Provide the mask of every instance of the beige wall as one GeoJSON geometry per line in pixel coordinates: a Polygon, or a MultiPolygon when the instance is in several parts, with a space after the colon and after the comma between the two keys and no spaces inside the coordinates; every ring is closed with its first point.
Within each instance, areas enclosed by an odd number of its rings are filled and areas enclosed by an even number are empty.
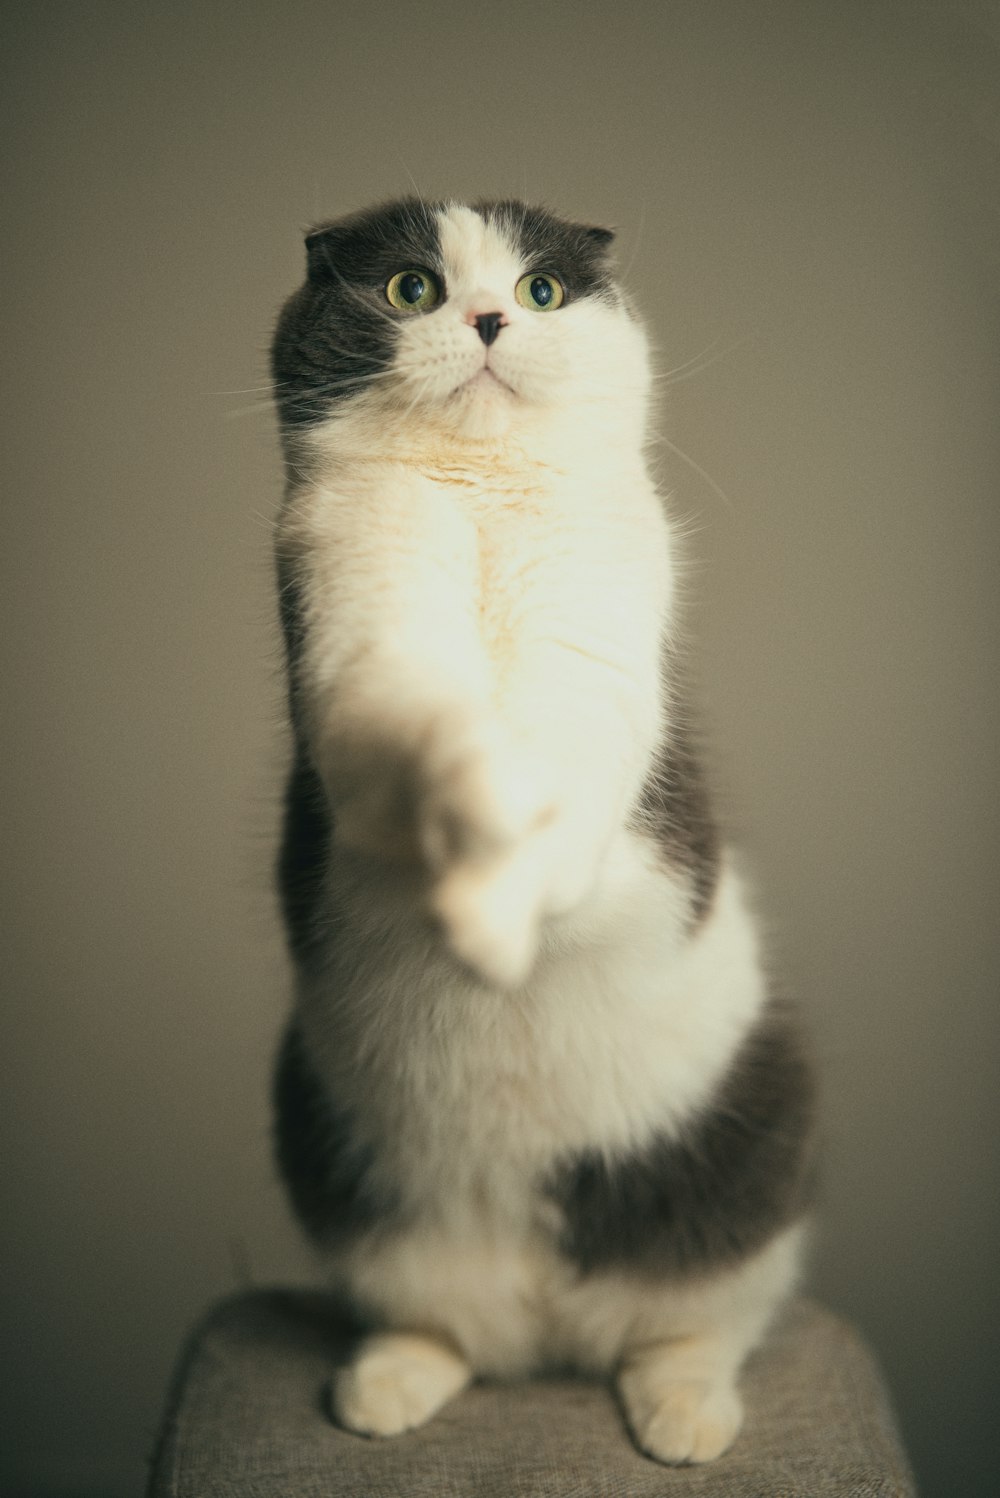
{"type": "Polygon", "coordinates": [[[663,429],[692,462],[662,451],[677,511],[695,521],[692,621],[715,757],[735,826],[754,859],[782,970],[812,1015],[826,1080],[827,1174],[814,1284],[862,1322],[883,1355],[928,1495],[986,1494],[998,1455],[988,1429],[995,1386],[997,879],[996,839],[1000,28],[996,6],[785,3],[471,5],[22,4],[5,7],[8,250],[1,285],[10,302],[3,514],[5,920],[3,1313],[5,1493],[135,1493],[179,1336],[210,1298],[237,1284],[308,1273],[268,1164],[267,1065],[288,982],[269,884],[283,741],[267,528],[280,483],[272,423],[259,403],[272,313],[301,272],[300,226],[416,185],[427,194],[523,194],[620,228],[623,261],[668,369],[705,355],[700,371],[665,386],[663,429]]]}

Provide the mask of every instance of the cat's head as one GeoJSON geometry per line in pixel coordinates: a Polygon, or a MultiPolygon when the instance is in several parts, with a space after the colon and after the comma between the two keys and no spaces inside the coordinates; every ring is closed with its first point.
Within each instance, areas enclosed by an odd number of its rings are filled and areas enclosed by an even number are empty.
{"type": "Polygon", "coordinates": [[[307,430],[362,405],[377,413],[381,424],[423,426],[464,438],[498,437],[557,412],[573,411],[587,421],[588,411],[617,402],[644,403],[647,379],[645,343],[615,284],[609,260],[610,230],[574,224],[516,201],[479,203],[472,207],[411,199],[390,203],[317,227],[307,235],[308,279],[283,308],[272,351],[275,393],[286,434],[307,430]]]}

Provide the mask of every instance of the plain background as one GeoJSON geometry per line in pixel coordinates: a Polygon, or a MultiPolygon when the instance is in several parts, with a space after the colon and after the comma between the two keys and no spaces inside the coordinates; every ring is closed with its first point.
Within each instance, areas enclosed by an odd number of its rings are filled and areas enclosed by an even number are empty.
{"type": "Polygon", "coordinates": [[[271,1173],[267,1097],[269,1060],[289,982],[269,879],[285,745],[268,533],[281,484],[264,358],[275,309],[301,277],[303,226],[414,187],[429,196],[522,195],[619,230],[620,258],[660,353],[659,461],[674,509],[690,526],[689,622],[722,805],[755,866],[779,972],[808,1007],[825,1076],[826,1178],[812,1285],[862,1325],[885,1365],[926,1495],[995,1492],[996,1436],[997,705],[1000,256],[1000,17],[996,6],[867,3],[418,4],[192,4],[8,4],[4,9],[6,187],[3,551],[5,966],[3,1013],[3,1479],[4,1498],[137,1494],[181,1334],[220,1291],[312,1274],[271,1173]]]}

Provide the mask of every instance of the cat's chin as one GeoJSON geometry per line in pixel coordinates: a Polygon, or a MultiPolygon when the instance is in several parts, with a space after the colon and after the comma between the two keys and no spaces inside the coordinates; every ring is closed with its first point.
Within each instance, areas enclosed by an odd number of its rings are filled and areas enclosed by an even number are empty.
{"type": "Polygon", "coordinates": [[[451,393],[446,404],[446,421],[461,435],[473,437],[494,437],[504,434],[509,428],[518,403],[517,393],[485,366],[451,393]]]}
{"type": "Polygon", "coordinates": [[[491,367],[484,366],[459,388],[473,395],[482,395],[489,399],[492,394],[500,391],[514,394],[512,387],[502,380],[491,367]]]}

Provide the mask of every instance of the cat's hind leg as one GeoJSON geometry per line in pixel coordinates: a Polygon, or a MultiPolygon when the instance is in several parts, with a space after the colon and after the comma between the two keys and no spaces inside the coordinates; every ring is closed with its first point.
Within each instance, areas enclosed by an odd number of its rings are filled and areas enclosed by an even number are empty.
{"type": "Polygon", "coordinates": [[[648,1336],[625,1344],[618,1367],[617,1387],[636,1444],[651,1457],[670,1465],[712,1461],[731,1446],[743,1423],[743,1407],[738,1388],[739,1373],[750,1352],[758,1345],[779,1306],[793,1288],[803,1244],[804,1228],[798,1223],[780,1234],[744,1265],[707,1281],[694,1281],[686,1291],[674,1289],[675,1314],[665,1316],[657,1327],[654,1306],[647,1309],[648,1336]]]}
{"type": "Polygon", "coordinates": [[[386,1332],[367,1337],[350,1364],[336,1373],[332,1388],[333,1413],[338,1422],[359,1434],[389,1436],[420,1426],[463,1389],[471,1379],[471,1367],[459,1353],[443,1341],[428,1334],[386,1332]]]}
{"type": "Polygon", "coordinates": [[[634,1351],[624,1360],[618,1374],[618,1389],[636,1445],[656,1459],[669,1465],[713,1461],[731,1445],[742,1425],[743,1406],[735,1384],[740,1358],[737,1351],[713,1336],[696,1336],[655,1343],[634,1351]]]}

